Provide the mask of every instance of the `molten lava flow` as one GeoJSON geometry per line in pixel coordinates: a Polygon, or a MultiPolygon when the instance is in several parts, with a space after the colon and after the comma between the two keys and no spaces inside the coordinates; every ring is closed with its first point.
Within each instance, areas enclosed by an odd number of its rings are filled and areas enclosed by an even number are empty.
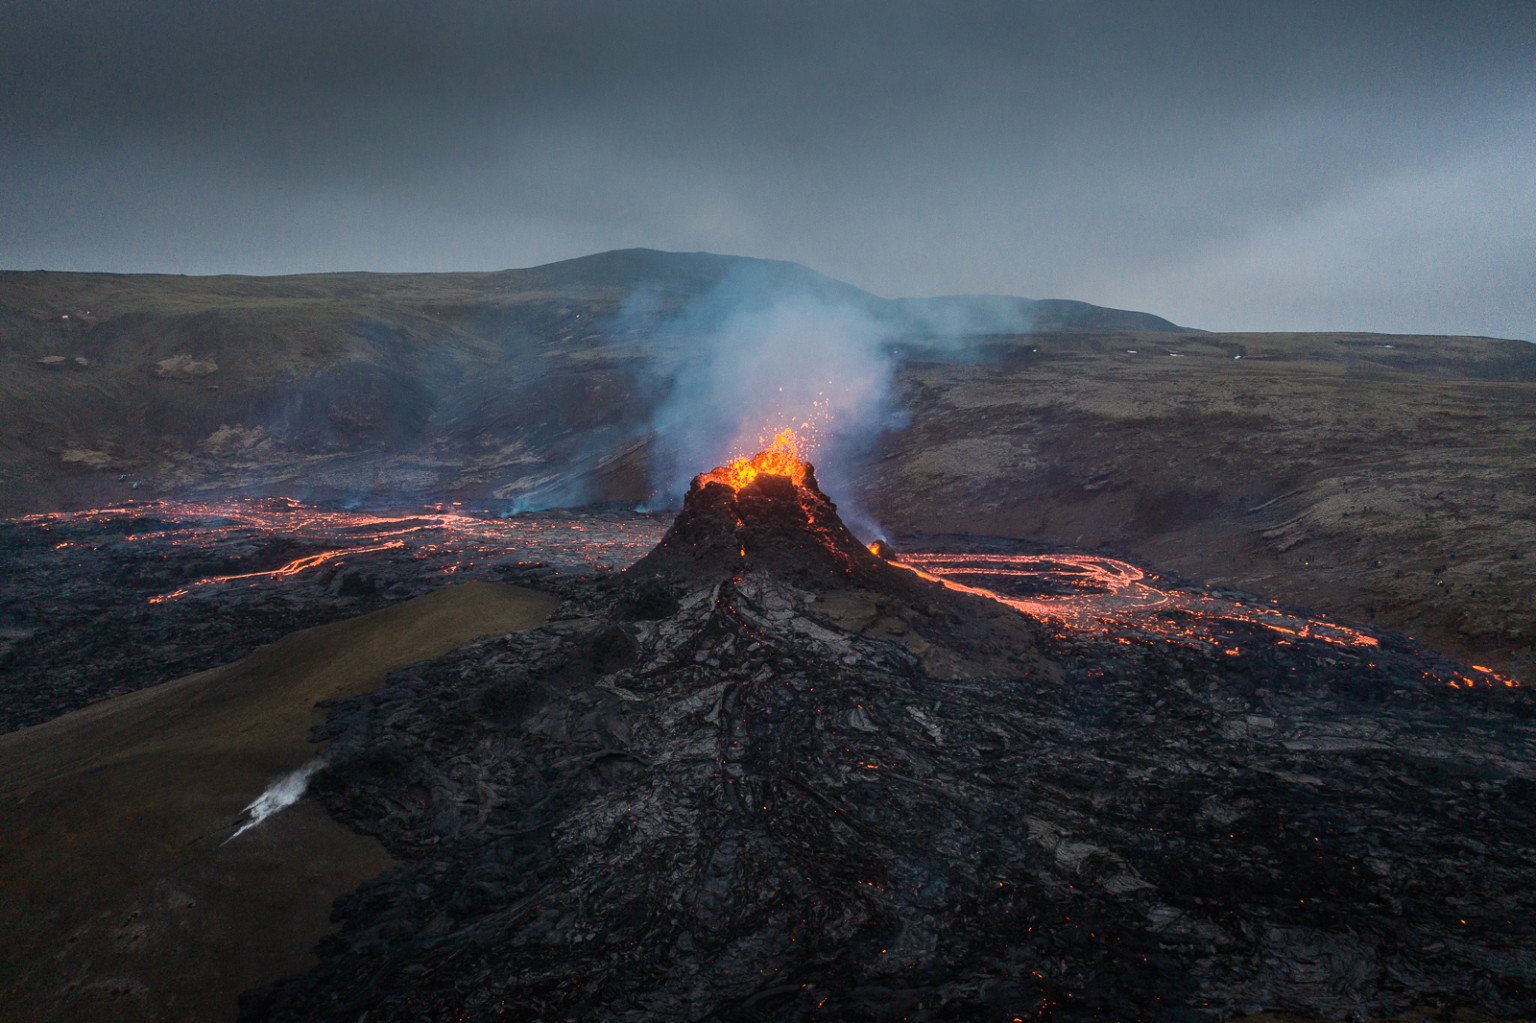
{"type": "Polygon", "coordinates": [[[436,505],[403,516],[319,507],[283,497],[211,503],[167,500],[70,512],[33,515],[13,521],[73,537],[52,546],[62,557],[81,558],[96,550],[123,545],[162,550],[168,559],[176,550],[188,551],[191,564],[215,553],[273,539],[320,548],[272,567],[191,578],[174,588],[147,598],[152,605],[176,601],[195,591],[227,585],[256,585],[299,577],[355,559],[388,554],[424,563],[422,570],[448,574],[520,553],[526,560],[603,568],[625,566],[650,548],[660,534],[660,523],[638,517],[626,521],[530,516],[508,519],[466,513],[456,505],[436,505]],[[114,527],[122,522],[147,528],[123,534],[114,527]]]}
{"type": "MultiPolygon", "coordinates": [[[[172,562],[184,550],[187,564],[203,566],[211,555],[234,551],[238,560],[221,574],[188,573],[145,599],[159,605],[222,587],[279,584],[357,559],[389,557],[420,563],[422,573],[448,574],[517,556],[527,561],[606,568],[627,566],[654,547],[663,530],[658,520],[527,516],[509,519],[472,514],[453,504],[435,505],[401,516],[328,508],[283,498],[218,502],[165,501],[29,516],[7,521],[54,534],[53,552],[88,572],[98,552],[141,546],[172,562]],[[267,559],[250,547],[278,539],[282,556],[267,559]]],[[[1170,584],[1129,563],[1099,556],[1072,554],[1006,554],[935,550],[899,555],[883,540],[867,546],[876,556],[958,591],[987,597],[1067,633],[1106,635],[1123,642],[1166,642],[1201,648],[1229,657],[1251,656],[1264,645],[1244,642],[1240,630],[1260,629],[1275,644],[1321,642],[1359,657],[1367,669],[1382,652],[1379,638],[1326,618],[1170,584]]],[[[738,491],[761,476],[785,476],[794,482],[808,532],[845,567],[849,557],[839,538],[854,542],[816,487],[802,436],[787,428],[756,456],[739,458],[698,478],[698,483],[722,482],[738,491]]],[[[1426,675],[1460,689],[1519,686],[1517,681],[1481,664],[1426,675]]],[[[751,566],[749,559],[770,552],[745,537],[731,541],[732,560],[751,566]]]]}
{"type": "Polygon", "coordinates": [[[149,598],[151,604],[162,603],[186,595],[192,587],[247,580],[287,578],[345,557],[405,548],[405,542],[397,539],[378,544],[352,547],[322,552],[297,558],[275,569],[243,573],[205,577],[174,591],[149,598]]]}
{"type": "Polygon", "coordinates": [[[1359,630],[1317,618],[1305,618],[1274,607],[1256,606],[1206,593],[1158,586],[1144,570],[1123,561],[1100,556],[1064,554],[1034,555],[958,554],[927,554],[910,555],[908,568],[957,590],[989,596],[1033,617],[1060,621],[1079,631],[1134,629],[1171,639],[1196,641],[1220,645],[1212,627],[1240,622],[1261,627],[1286,637],[1323,641],[1338,646],[1372,648],[1380,645],[1377,639],[1359,630]],[[1015,597],[975,582],[1015,579],[1050,583],[1060,593],[1015,597]]]}
{"type": "Polygon", "coordinates": [[[808,464],[802,454],[801,441],[793,427],[778,432],[764,449],[751,456],[739,456],[727,463],[697,477],[695,482],[701,486],[707,483],[723,483],[739,491],[760,476],[772,475],[789,477],[797,487],[805,486],[808,464]]]}
{"type": "MultiPolygon", "coordinates": [[[[1074,633],[1113,636],[1121,643],[1130,643],[1129,635],[1147,640],[1210,648],[1230,657],[1243,656],[1242,646],[1229,645],[1233,627],[1259,627],[1277,636],[1276,643],[1316,641],[1364,652],[1380,648],[1380,639],[1365,632],[1326,619],[1163,584],[1135,565],[1102,556],[1066,554],[1005,554],[922,552],[891,562],[954,590],[993,599],[1031,617],[1057,623],[1074,633]],[[1009,594],[1007,588],[1022,584],[1035,591],[1026,596],[1009,594]]],[[[1478,685],[1514,688],[1519,683],[1486,667],[1473,665],[1473,674],[1458,671],[1440,679],[1455,688],[1472,688],[1478,685]]]]}

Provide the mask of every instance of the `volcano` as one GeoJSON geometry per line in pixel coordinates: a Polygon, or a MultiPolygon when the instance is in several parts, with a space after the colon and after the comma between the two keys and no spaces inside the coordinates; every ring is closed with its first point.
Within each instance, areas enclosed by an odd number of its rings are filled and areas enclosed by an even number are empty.
{"type": "Polygon", "coordinates": [[[315,738],[330,743],[311,789],[333,816],[380,841],[403,864],[337,903],[341,926],[312,972],[248,993],[241,1014],[252,1020],[811,1020],[1226,1019],[1269,1009],[1337,1020],[1439,1002],[1506,1014],[1536,1013],[1536,731],[1526,690],[1456,690],[1429,682],[1405,650],[1347,648],[1248,626],[1243,658],[1139,636],[1071,632],[878,558],[845,527],[807,462],[772,449],[697,476],[663,541],[625,573],[567,584],[562,612],[545,627],[478,642],[393,676],[386,689],[335,702],[315,738]]]}
{"type": "Polygon", "coordinates": [[[628,571],[631,578],[688,581],[719,579],[723,573],[736,576],[764,570],[780,578],[822,588],[877,584],[895,579],[890,567],[852,534],[838,516],[835,504],[819,489],[813,465],[801,458],[792,431],[782,431],[767,449],[750,458],[740,458],[694,478],[682,510],[656,548],[628,571]]]}

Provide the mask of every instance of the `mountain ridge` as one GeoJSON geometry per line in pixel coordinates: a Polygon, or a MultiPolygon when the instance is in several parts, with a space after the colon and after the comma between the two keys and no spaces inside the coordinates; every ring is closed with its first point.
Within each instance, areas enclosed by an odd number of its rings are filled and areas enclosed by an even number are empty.
{"type": "Polygon", "coordinates": [[[0,270],[0,309],[18,310],[13,296],[31,294],[35,300],[66,298],[59,294],[47,295],[39,285],[77,285],[76,303],[124,298],[123,285],[150,285],[191,298],[286,298],[409,297],[429,281],[466,294],[493,295],[508,288],[522,294],[560,289],[580,295],[612,289],[667,288],[700,293],[733,273],[749,275],[757,286],[792,286],[869,305],[872,309],[921,315],[926,306],[942,307],[944,315],[999,320],[1007,309],[1014,326],[1025,322],[1034,309],[1049,310],[1050,329],[1141,329],[1190,330],[1148,313],[1116,309],[1068,299],[1037,299],[990,295],[951,295],[928,298],[886,298],[792,261],[703,252],[676,252],[646,248],[615,249],[528,267],[481,271],[331,271],[273,275],[212,274],[204,275],[38,270],[0,270]],[[336,285],[326,295],[313,286],[322,284],[336,285]],[[972,302],[983,307],[972,311],[964,308],[972,302]]]}

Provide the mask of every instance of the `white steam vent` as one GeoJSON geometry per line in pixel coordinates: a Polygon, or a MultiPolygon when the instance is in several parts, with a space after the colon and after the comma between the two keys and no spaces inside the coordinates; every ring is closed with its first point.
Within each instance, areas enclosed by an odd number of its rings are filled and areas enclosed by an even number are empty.
{"type": "Polygon", "coordinates": [[[220,845],[226,844],[270,817],[298,801],[304,794],[311,778],[325,763],[322,759],[316,758],[274,782],[243,810],[246,818],[239,828],[220,845]]]}

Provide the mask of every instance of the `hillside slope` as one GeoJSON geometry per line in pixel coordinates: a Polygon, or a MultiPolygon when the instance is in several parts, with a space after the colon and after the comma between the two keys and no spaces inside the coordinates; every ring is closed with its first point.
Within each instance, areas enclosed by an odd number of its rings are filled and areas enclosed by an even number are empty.
{"type": "Polygon", "coordinates": [[[786,295],[852,308],[900,336],[986,325],[993,332],[1029,329],[1038,308],[1053,327],[1144,327],[1158,318],[1075,303],[1035,303],[1020,299],[885,300],[791,263],[626,249],[523,270],[468,274],[327,274],[272,278],[36,273],[0,273],[0,512],[48,510],[128,497],[134,481],[159,494],[189,488],[274,490],[352,497],[463,493],[551,503],[644,492],[643,470],[620,464],[645,438],[674,368],[690,357],[697,338],[677,337],[669,316],[723,286],[761,296],[786,295]]]}
{"type": "Polygon", "coordinates": [[[241,990],[314,963],[312,945],[327,933],[331,900],[389,867],[392,860],[377,843],[345,830],[307,801],[231,841],[243,808],[270,784],[318,755],[308,730],[319,718],[316,702],[375,689],[389,673],[477,638],[539,625],[556,604],[548,595],[507,586],[476,583],[450,588],[364,616],[293,634],[235,663],[104,702],[0,738],[0,880],[7,895],[0,913],[0,988],[6,993],[6,1019],[95,1021],[231,1019],[241,990]]]}
{"type": "Polygon", "coordinates": [[[896,406],[868,458],[826,478],[876,525],[893,532],[979,532],[1115,550],[1167,569],[1413,631],[1451,651],[1529,675],[1536,609],[1529,552],[1536,547],[1536,345],[1491,339],[1340,334],[1217,334],[1186,330],[1154,316],[1065,302],[997,297],[885,300],[790,263],[626,249],[529,269],[482,274],[329,274],[267,279],[0,273],[0,512],[16,513],[159,496],[277,493],[303,498],[403,502],[453,498],[523,507],[651,499],[657,492],[655,417],[680,369],[699,358],[700,333],[678,327],[675,313],[727,284],[763,295],[794,294],[859,310],[889,332],[896,406]]]}

